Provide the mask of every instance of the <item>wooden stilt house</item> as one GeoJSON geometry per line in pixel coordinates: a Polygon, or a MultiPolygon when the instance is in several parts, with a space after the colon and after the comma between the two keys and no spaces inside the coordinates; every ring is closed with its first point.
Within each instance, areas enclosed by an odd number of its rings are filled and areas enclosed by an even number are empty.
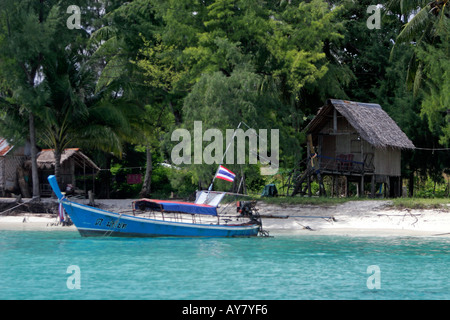
{"type": "MultiPolygon", "coordinates": [[[[77,188],[82,187],[83,193],[85,196],[87,193],[86,186],[86,182],[85,182],[83,186],[77,186],[76,181],[76,176],[83,177],[84,182],[86,177],[92,177],[93,180],[100,169],[91,159],[81,152],[80,148],[67,148],[61,155],[61,186],[65,189],[68,184],[71,184],[73,188],[77,188]]],[[[55,163],[54,150],[50,149],[44,149],[39,154],[37,160],[40,178],[40,187],[41,195],[46,196],[51,196],[52,191],[47,179],[49,175],[54,174],[55,163]]]]}
{"type": "Polygon", "coordinates": [[[346,183],[346,193],[348,193],[348,183],[357,182],[359,196],[365,194],[365,183],[370,183],[370,195],[375,196],[375,189],[377,184],[381,183],[385,185],[385,196],[393,197],[401,195],[401,149],[415,149],[413,144],[395,122],[378,104],[364,103],[333,99],[329,99],[303,131],[307,133],[308,163],[306,171],[294,178],[292,195],[308,190],[310,195],[310,181],[313,176],[317,176],[321,187],[320,192],[325,193],[322,182],[324,176],[331,176],[334,182],[337,177],[345,177],[346,183]]]}

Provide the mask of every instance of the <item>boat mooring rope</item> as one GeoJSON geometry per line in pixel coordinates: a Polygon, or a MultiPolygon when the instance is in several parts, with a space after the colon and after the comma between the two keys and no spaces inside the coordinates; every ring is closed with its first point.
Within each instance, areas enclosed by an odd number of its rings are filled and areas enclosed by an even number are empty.
{"type": "Polygon", "coordinates": [[[1,212],[0,211],[0,215],[2,215],[7,212],[15,209],[23,205],[27,204],[35,199],[30,199],[32,200],[29,200],[25,202],[13,207],[1,212]]]}

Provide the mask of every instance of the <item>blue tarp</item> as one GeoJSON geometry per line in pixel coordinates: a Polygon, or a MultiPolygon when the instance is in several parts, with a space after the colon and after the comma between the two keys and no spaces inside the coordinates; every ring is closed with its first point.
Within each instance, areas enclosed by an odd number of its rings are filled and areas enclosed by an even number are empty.
{"type": "Polygon", "coordinates": [[[194,214],[212,215],[215,216],[217,215],[216,207],[211,206],[203,204],[197,204],[186,202],[171,201],[165,200],[142,199],[134,203],[134,207],[137,209],[146,208],[150,208],[154,210],[162,210],[166,212],[178,212],[194,214]]]}

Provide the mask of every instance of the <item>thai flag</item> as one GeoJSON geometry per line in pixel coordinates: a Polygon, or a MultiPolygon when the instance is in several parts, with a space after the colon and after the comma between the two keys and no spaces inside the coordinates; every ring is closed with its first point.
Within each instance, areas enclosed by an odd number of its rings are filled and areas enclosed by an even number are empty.
{"type": "Polygon", "coordinates": [[[215,178],[217,178],[225,180],[231,182],[233,182],[236,175],[232,172],[224,167],[220,165],[217,171],[215,178]]]}

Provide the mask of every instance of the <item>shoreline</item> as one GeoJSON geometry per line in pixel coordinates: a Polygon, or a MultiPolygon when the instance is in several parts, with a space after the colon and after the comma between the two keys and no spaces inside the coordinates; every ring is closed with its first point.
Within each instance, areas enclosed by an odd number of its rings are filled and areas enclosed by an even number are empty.
{"type": "MultiPolygon", "coordinates": [[[[387,200],[366,200],[362,201],[349,201],[342,204],[330,206],[304,205],[274,205],[261,202],[257,205],[262,218],[263,228],[275,236],[280,235],[336,235],[359,236],[410,236],[427,237],[431,236],[450,237],[450,211],[442,209],[394,209],[390,207],[391,202],[387,200]]],[[[31,231],[76,231],[75,226],[65,226],[57,225],[57,215],[46,213],[22,213],[13,215],[0,215],[0,230],[31,231]]],[[[96,200],[96,204],[103,209],[111,211],[121,211],[130,209],[131,200],[96,200]]]]}

